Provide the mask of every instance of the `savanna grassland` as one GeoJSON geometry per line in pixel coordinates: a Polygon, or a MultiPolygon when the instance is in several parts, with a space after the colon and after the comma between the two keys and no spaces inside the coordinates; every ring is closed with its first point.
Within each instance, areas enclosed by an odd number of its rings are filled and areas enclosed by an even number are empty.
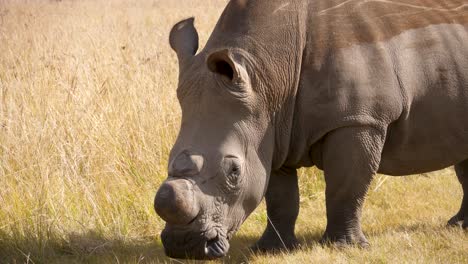
{"type": "MultiPolygon", "coordinates": [[[[167,155],[177,135],[180,119],[180,111],[175,94],[178,70],[176,58],[168,44],[168,32],[173,24],[184,17],[195,16],[202,47],[227,1],[216,0],[62,1],[0,1],[0,263],[138,263],[181,262],[165,258],[159,236],[164,224],[154,213],[153,200],[156,189],[166,176],[167,155]]],[[[302,250],[274,255],[259,255],[250,253],[247,247],[259,237],[267,221],[263,205],[252,214],[232,242],[230,254],[222,262],[288,263],[468,263],[468,233],[458,228],[447,229],[444,224],[459,208],[462,191],[452,169],[404,178],[376,176],[369,193],[363,213],[363,228],[373,246],[366,250],[355,248],[340,250],[320,246],[317,242],[325,227],[324,181],[320,170],[301,170],[301,211],[297,226],[297,234],[303,245],[302,250]]]]}

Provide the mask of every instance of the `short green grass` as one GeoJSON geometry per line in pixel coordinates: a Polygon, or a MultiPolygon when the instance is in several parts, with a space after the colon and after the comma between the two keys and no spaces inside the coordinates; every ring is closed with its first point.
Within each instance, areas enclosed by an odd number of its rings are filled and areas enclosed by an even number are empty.
{"type": "MultiPolygon", "coordinates": [[[[0,263],[136,263],[183,262],[166,258],[158,236],[164,224],[153,211],[152,204],[157,187],[165,177],[167,156],[178,130],[180,113],[175,94],[178,67],[175,57],[168,44],[168,32],[173,24],[184,17],[196,16],[202,47],[227,1],[217,0],[140,0],[50,1],[2,0],[0,7],[0,263]]],[[[324,184],[322,173],[315,169],[301,170],[301,210],[297,225],[297,234],[303,246],[302,250],[272,255],[254,255],[247,249],[260,235],[266,223],[265,211],[263,203],[248,219],[232,242],[230,254],[220,262],[285,263],[468,263],[468,233],[460,229],[444,227],[446,222],[458,209],[463,193],[451,168],[430,174],[401,178],[376,176],[363,211],[363,228],[373,246],[369,249],[351,248],[340,250],[320,246],[317,242],[325,227],[324,184]]]]}

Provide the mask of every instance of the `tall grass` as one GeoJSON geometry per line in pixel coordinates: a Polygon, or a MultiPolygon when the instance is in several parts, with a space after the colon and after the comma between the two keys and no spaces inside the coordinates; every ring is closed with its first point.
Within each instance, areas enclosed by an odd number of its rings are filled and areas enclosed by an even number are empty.
{"type": "Polygon", "coordinates": [[[177,132],[180,114],[175,95],[178,68],[168,45],[168,32],[172,24],[193,12],[202,18],[196,21],[202,27],[210,27],[223,4],[212,1],[209,7],[202,7],[193,1],[185,1],[186,9],[181,10],[178,4],[168,4],[164,1],[33,1],[0,2],[0,187],[0,227],[3,245],[0,250],[4,254],[17,254],[20,249],[27,255],[29,249],[38,258],[48,253],[49,243],[63,243],[91,231],[98,235],[125,240],[145,236],[154,237],[162,227],[162,222],[154,215],[151,202],[158,184],[165,178],[166,159],[177,132]],[[21,241],[19,247],[11,241],[21,241]]]}
{"type": "MultiPolygon", "coordinates": [[[[203,45],[227,1],[212,0],[72,1],[4,1],[0,2],[0,262],[14,263],[113,262],[170,262],[164,255],[158,235],[164,224],[153,211],[152,202],[156,189],[166,176],[167,156],[177,134],[181,114],[175,95],[178,69],[176,59],[168,44],[168,32],[173,24],[184,17],[195,16],[203,45]]],[[[294,262],[298,261],[345,262],[394,262],[467,262],[468,242],[466,231],[444,229],[443,224],[457,210],[461,197],[461,190],[451,170],[440,172],[438,176],[392,179],[378,176],[371,190],[364,214],[364,227],[375,247],[367,251],[352,249],[340,251],[320,247],[316,242],[325,225],[323,189],[324,185],[320,172],[316,170],[301,170],[301,214],[298,224],[298,233],[305,250],[273,256],[252,254],[245,248],[258,237],[266,222],[263,206],[250,217],[233,243],[232,253],[224,262],[294,262]]]]}

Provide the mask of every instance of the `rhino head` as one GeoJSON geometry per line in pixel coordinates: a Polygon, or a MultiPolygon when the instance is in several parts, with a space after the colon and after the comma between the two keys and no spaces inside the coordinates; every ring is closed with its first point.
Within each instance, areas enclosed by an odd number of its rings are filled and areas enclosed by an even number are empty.
{"type": "Polygon", "coordinates": [[[198,35],[193,25],[193,18],[179,22],[170,32],[170,43],[177,55],[179,62],[179,82],[177,93],[182,112],[182,119],[180,131],[169,157],[168,177],[160,187],[155,198],[155,211],[167,223],[161,235],[166,254],[171,257],[180,258],[211,259],[224,256],[229,248],[229,240],[247,217],[260,203],[265,193],[271,168],[274,142],[274,133],[266,105],[267,98],[260,95],[261,80],[252,72],[255,62],[247,53],[235,48],[206,48],[195,56],[198,46],[198,35]]]}

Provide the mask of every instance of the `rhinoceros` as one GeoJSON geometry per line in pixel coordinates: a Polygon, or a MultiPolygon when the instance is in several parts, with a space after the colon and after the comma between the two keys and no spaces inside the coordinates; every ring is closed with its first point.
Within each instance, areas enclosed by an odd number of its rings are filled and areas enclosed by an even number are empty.
{"type": "Polygon", "coordinates": [[[167,223],[160,236],[167,255],[177,258],[212,259],[227,255],[229,241],[244,221],[265,196],[268,220],[265,231],[253,248],[264,252],[295,248],[299,245],[294,233],[299,208],[297,168],[315,166],[324,171],[327,224],[321,242],[342,247],[351,244],[365,247],[369,244],[361,229],[360,218],[363,202],[371,180],[376,173],[398,176],[428,172],[454,165],[464,193],[461,208],[449,221],[449,225],[468,226],[468,0],[230,0],[205,47],[198,54],[198,35],[192,18],[181,21],[172,28],[169,41],[178,58],[179,72],[177,95],[182,111],[180,132],[169,156],[168,177],[159,188],[155,198],[155,211],[167,223]]]}

